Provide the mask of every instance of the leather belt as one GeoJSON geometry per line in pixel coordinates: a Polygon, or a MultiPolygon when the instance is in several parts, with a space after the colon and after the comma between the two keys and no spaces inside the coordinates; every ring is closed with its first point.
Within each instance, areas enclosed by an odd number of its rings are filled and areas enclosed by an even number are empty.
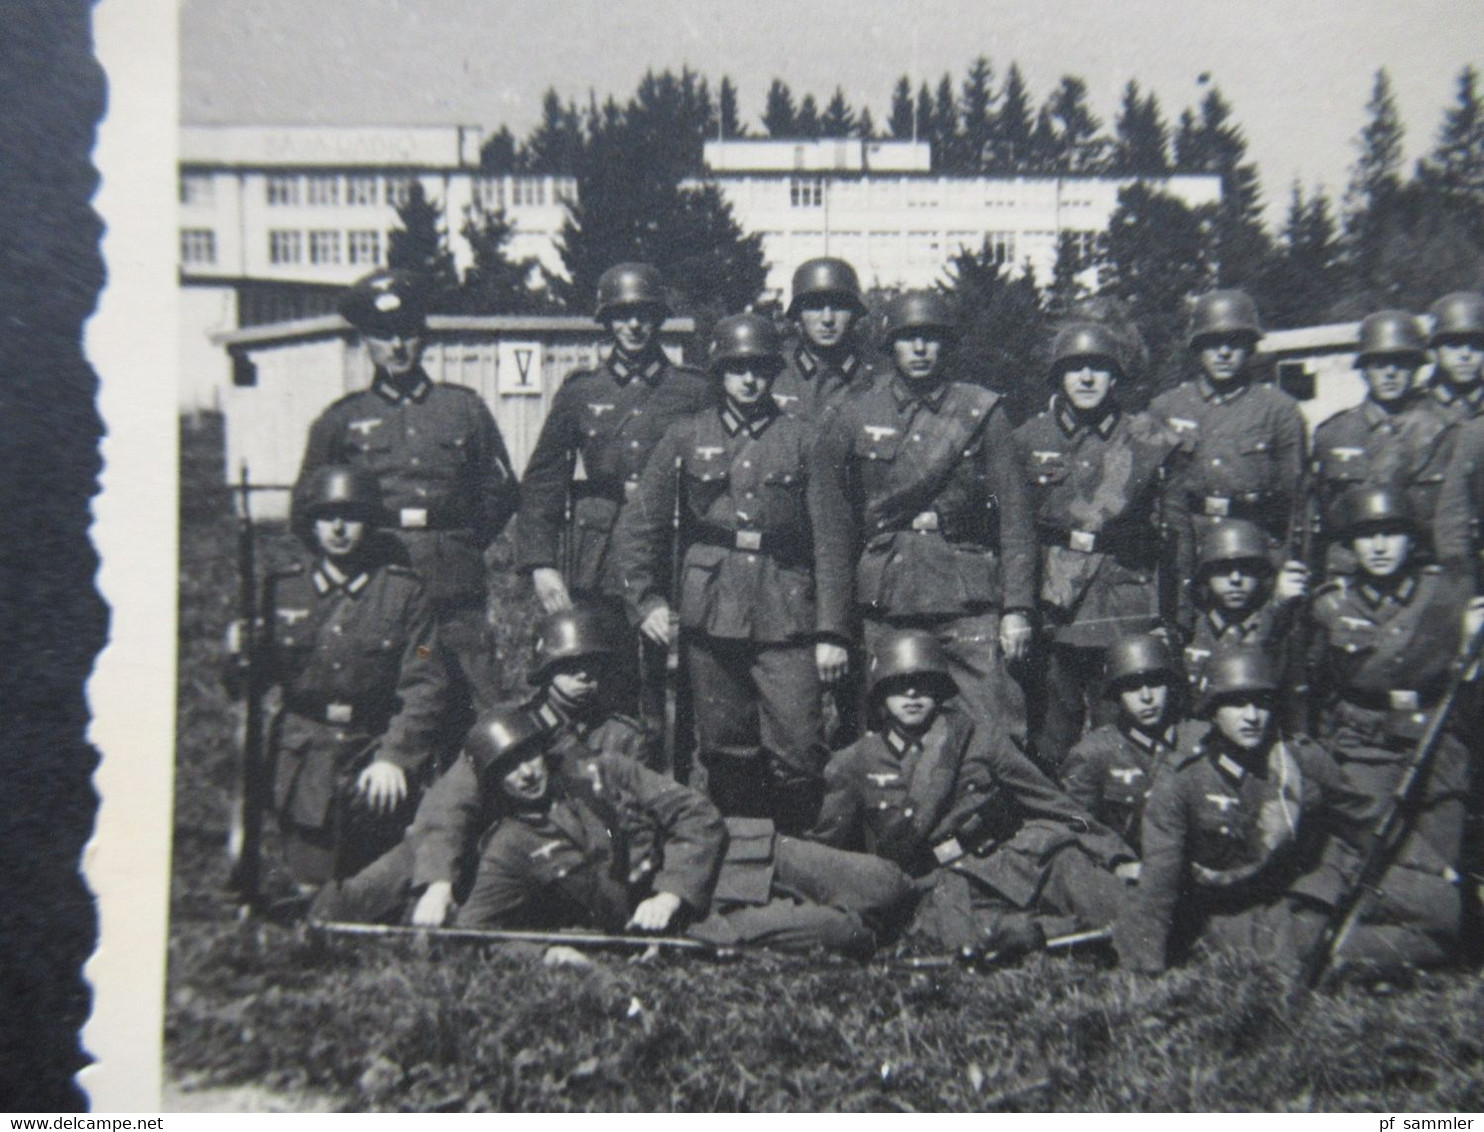
{"type": "Polygon", "coordinates": [[[402,530],[470,531],[473,529],[468,522],[447,522],[440,517],[435,509],[428,507],[402,507],[393,512],[396,527],[402,530]]]}
{"type": "Polygon", "coordinates": [[[373,719],[382,713],[349,703],[337,701],[329,702],[293,701],[286,705],[288,712],[317,723],[348,727],[355,726],[369,730],[373,719]]]}
{"type": "Polygon", "coordinates": [[[1436,692],[1419,692],[1414,690],[1396,689],[1385,691],[1369,691],[1361,689],[1346,689],[1340,693],[1340,698],[1348,704],[1366,710],[1386,712],[1414,712],[1431,710],[1441,699],[1441,694],[1436,692]]]}
{"type": "Polygon", "coordinates": [[[1062,530],[1043,527],[1039,528],[1040,538],[1043,543],[1067,548],[1077,552],[1088,554],[1109,551],[1111,541],[1106,532],[1095,532],[1079,530],[1062,530]]]}
{"type": "Polygon", "coordinates": [[[709,545],[753,553],[760,553],[775,557],[799,552],[798,539],[781,533],[750,530],[733,530],[708,524],[699,524],[695,531],[695,541],[709,545]]]}
{"type": "Polygon", "coordinates": [[[1215,495],[1193,496],[1192,501],[1196,512],[1207,517],[1222,518],[1253,518],[1259,516],[1269,497],[1267,492],[1250,492],[1233,495],[1215,495]]]}

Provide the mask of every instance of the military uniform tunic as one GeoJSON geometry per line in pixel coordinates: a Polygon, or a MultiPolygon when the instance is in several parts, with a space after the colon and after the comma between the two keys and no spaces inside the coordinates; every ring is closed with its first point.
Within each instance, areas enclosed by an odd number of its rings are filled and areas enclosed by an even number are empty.
{"type": "MultiPolygon", "coordinates": [[[[829,499],[843,500],[851,544],[859,555],[854,578],[845,580],[864,614],[867,649],[894,626],[915,625],[934,633],[946,649],[964,704],[981,717],[1002,722],[1019,739],[1025,735],[1025,698],[1008,671],[998,641],[1000,611],[1031,612],[1035,602],[1036,552],[1030,511],[1017,462],[1012,431],[996,394],[964,383],[936,382],[920,388],[895,373],[885,374],[845,397],[830,412],[818,438],[829,499]]],[[[832,585],[821,562],[820,586],[832,585]]]]}
{"type": "Polygon", "coordinates": [[[1449,421],[1459,425],[1484,415],[1484,381],[1476,381],[1463,392],[1439,373],[1432,383],[1428,392],[1449,421]]]}
{"type": "Polygon", "coordinates": [[[637,904],[653,893],[668,892],[680,898],[685,912],[678,926],[697,938],[720,944],[759,943],[796,950],[824,947],[859,955],[869,954],[875,943],[872,927],[908,899],[911,886],[898,869],[865,855],[843,853],[776,835],[766,819],[724,819],[703,795],[619,757],[598,756],[563,762],[553,779],[549,804],[539,813],[516,812],[506,816],[483,848],[472,892],[458,915],[459,926],[582,927],[622,931],[637,904]]]}
{"type": "Polygon", "coordinates": [[[1286,666],[1288,638],[1300,613],[1301,601],[1280,601],[1270,594],[1244,615],[1228,615],[1227,611],[1215,604],[1208,594],[1200,604],[1202,608],[1195,619],[1189,641],[1183,651],[1186,672],[1193,690],[1200,691],[1211,659],[1220,651],[1243,646],[1262,648],[1282,666],[1286,666]]]}
{"type": "Polygon", "coordinates": [[[1171,946],[1176,922],[1187,925],[1190,939],[1243,951],[1295,974],[1322,924],[1321,914],[1344,893],[1348,865],[1353,873],[1354,858],[1330,840],[1330,828],[1334,823],[1354,840],[1377,813],[1375,803],[1351,785],[1321,746],[1303,737],[1282,739],[1255,753],[1231,748],[1214,728],[1187,732],[1174,759],[1158,774],[1146,801],[1142,823],[1143,866],[1140,879],[1114,931],[1122,964],[1146,972],[1162,971],[1179,946],[1171,946]],[[1319,910],[1313,917],[1302,916],[1294,897],[1319,910]]]}
{"type": "Polygon", "coordinates": [[[826,772],[827,790],[819,821],[810,836],[831,845],[884,855],[921,880],[918,887],[930,894],[917,919],[918,930],[942,946],[976,944],[998,916],[1015,910],[1071,918],[1085,925],[1111,922],[1125,886],[1106,869],[1135,856],[1120,838],[1095,822],[1010,745],[952,706],[941,711],[924,734],[912,737],[892,728],[870,733],[832,757],[826,772]]]}
{"type": "Polygon", "coordinates": [[[296,499],[313,472],[326,464],[344,464],[376,474],[386,508],[410,564],[423,578],[440,625],[440,644],[453,654],[479,705],[488,706],[495,697],[494,648],[485,614],[488,586],[484,552],[516,511],[519,487],[501,434],[487,406],[472,388],[432,381],[419,369],[405,392],[379,372],[368,389],[345,396],[325,410],[311,428],[299,476],[296,499]]]}
{"type": "Polygon", "coordinates": [[[558,390],[524,474],[517,530],[517,560],[519,569],[562,568],[561,540],[569,490],[576,496],[572,502],[572,577],[564,579],[574,593],[623,595],[611,538],[620,507],[634,490],[652,451],[671,424],[715,403],[715,388],[699,371],[671,364],[657,348],[639,364],[631,364],[610,347],[599,367],[572,372],[558,390]],[[579,461],[586,478],[572,481],[579,461]]]}
{"type": "Polygon", "coordinates": [[[786,411],[815,423],[819,422],[824,412],[852,391],[859,389],[874,378],[870,368],[863,364],[855,352],[849,352],[838,362],[821,359],[800,342],[786,358],[784,367],[776,379],[772,391],[775,401],[786,411]]]}
{"type": "Polygon", "coordinates": [[[1148,410],[1174,428],[1193,455],[1184,478],[1188,504],[1197,537],[1208,526],[1221,517],[1245,518],[1265,529],[1277,548],[1288,547],[1299,522],[1306,464],[1304,423],[1294,398],[1271,384],[1240,380],[1218,389],[1204,374],[1156,397],[1148,410]]]}
{"type": "Polygon", "coordinates": [[[435,650],[435,621],[420,578],[400,566],[372,566],[348,579],[323,565],[299,566],[272,576],[265,606],[272,619],[265,651],[264,679],[281,687],[282,704],[269,729],[273,752],[275,806],[285,833],[291,869],[302,882],[317,883],[330,878],[335,822],[341,822],[341,867],[347,875],[395,842],[410,817],[424,774],[429,770],[439,728],[447,708],[448,677],[435,650]],[[374,758],[399,766],[407,777],[409,800],[392,815],[376,816],[352,799],[355,776],[374,758]]]}
{"type": "Polygon", "coordinates": [[[1062,770],[1062,787],[1072,800],[1137,850],[1140,845],[1140,827],[1145,803],[1157,773],[1183,743],[1189,744],[1189,732],[1204,725],[1191,721],[1173,723],[1153,735],[1123,720],[1091,730],[1073,747],[1062,770]]]}
{"type": "Polygon", "coordinates": [[[1476,585],[1481,575],[1480,552],[1484,545],[1481,541],[1479,523],[1484,510],[1484,419],[1461,424],[1434,511],[1432,536],[1435,558],[1447,568],[1463,575],[1476,585]]]}
{"type": "MultiPolygon", "coordinates": [[[[768,402],[758,416],[744,420],[730,407],[702,412],[673,425],[655,449],[636,496],[621,516],[616,542],[629,601],[641,620],[666,600],[678,463],[682,479],[684,553],[678,609],[680,625],[688,637],[688,666],[701,755],[711,775],[711,797],[725,812],[769,816],[793,833],[813,817],[786,813],[768,800],[767,775],[780,771],[803,791],[807,779],[816,783],[826,758],[814,646],[819,640],[850,641],[851,613],[846,578],[849,552],[848,523],[838,500],[828,496],[808,423],[768,402]]],[[[807,810],[818,803],[801,797],[796,801],[807,810]]]]}

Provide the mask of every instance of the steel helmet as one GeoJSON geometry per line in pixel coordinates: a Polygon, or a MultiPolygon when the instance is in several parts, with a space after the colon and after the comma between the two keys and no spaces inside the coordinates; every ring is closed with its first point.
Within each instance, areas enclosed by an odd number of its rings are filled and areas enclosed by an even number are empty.
{"type": "Polygon", "coordinates": [[[1207,666],[1201,692],[1201,714],[1208,716],[1223,699],[1245,694],[1276,695],[1282,686],[1277,663],[1265,650],[1252,646],[1240,646],[1218,651],[1207,666]]]}
{"type": "Polygon", "coordinates": [[[367,470],[337,464],[318,467],[295,493],[292,511],[292,527],[298,538],[313,551],[319,550],[313,532],[313,522],[327,512],[334,512],[377,526],[383,524],[382,498],[377,478],[367,470]]]}
{"type": "Polygon", "coordinates": [[[1415,515],[1406,494],[1400,489],[1389,486],[1359,486],[1345,493],[1335,504],[1332,524],[1340,538],[1352,538],[1364,530],[1379,527],[1400,526],[1416,536],[1419,530],[1415,515]]]}
{"type": "Polygon", "coordinates": [[[894,631],[882,637],[872,649],[868,667],[868,690],[873,699],[884,682],[901,677],[918,676],[930,679],[944,697],[957,692],[957,685],[951,674],[946,652],[934,636],[921,630],[908,629],[894,631]]]}
{"type": "Polygon", "coordinates": [[[1473,292],[1454,292],[1440,298],[1429,308],[1433,323],[1428,345],[1437,346],[1441,339],[1452,337],[1469,337],[1484,340],[1484,294],[1473,292]]]}
{"type": "Polygon", "coordinates": [[[1176,684],[1180,679],[1181,671],[1172,656],[1167,644],[1161,638],[1148,634],[1138,634],[1120,637],[1108,649],[1105,667],[1105,689],[1109,695],[1115,693],[1120,685],[1131,680],[1159,675],[1166,678],[1165,683],[1176,684]]]}
{"type": "Polygon", "coordinates": [[[790,303],[786,312],[789,318],[797,317],[803,299],[815,296],[828,296],[842,301],[860,315],[866,311],[857,274],[852,265],[842,259],[831,257],[818,257],[804,262],[795,271],[792,278],[790,303]]]}
{"type": "Polygon", "coordinates": [[[1202,573],[1213,565],[1238,561],[1261,561],[1269,574],[1273,571],[1268,536],[1255,524],[1243,519],[1221,519],[1210,525],[1201,535],[1196,568],[1202,573]]]}
{"type": "Polygon", "coordinates": [[[1084,358],[1102,359],[1111,363],[1115,372],[1121,376],[1125,371],[1123,349],[1114,334],[1106,326],[1091,322],[1078,322],[1065,327],[1056,334],[1052,342],[1050,371],[1053,378],[1060,376],[1069,361],[1084,358]]]}
{"type": "Polygon", "coordinates": [[[1356,366],[1362,366],[1368,357],[1376,355],[1413,355],[1420,363],[1424,358],[1426,344],[1416,318],[1409,312],[1401,310],[1383,310],[1369,315],[1361,322],[1356,366]]]}
{"type": "Polygon", "coordinates": [[[709,347],[709,368],[714,373],[719,373],[726,362],[743,359],[753,359],[765,363],[774,370],[782,366],[783,358],[783,345],[778,330],[770,318],[751,313],[742,313],[721,318],[714,326],[709,347]]]}
{"type": "Polygon", "coordinates": [[[481,776],[492,771],[499,773],[501,769],[520,761],[531,744],[549,736],[549,730],[534,712],[524,707],[490,709],[480,715],[466,737],[463,749],[481,776]]]}
{"type": "Polygon", "coordinates": [[[534,683],[545,679],[554,665],[567,660],[591,657],[612,658],[617,651],[609,625],[602,612],[589,606],[575,606],[570,609],[551,614],[538,624],[533,645],[530,679],[534,683]]]}
{"type": "Polygon", "coordinates": [[[1264,335],[1256,304],[1248,294],[1239,290],[1218,290],[1201,295],[1196,300],[1192,313],[1187,345],[1194,350],[1203,338],[1243,335],[1255,342],[1264,335]]]}
{"type": "Polygon", "coordinates": [[[909,291],[894,297],[886,308],[883,331],[883,344],[888,347],[898,337],[910,331],[929,330],[939,331],[951,340],[957,337],[952,306],[947,297],[936,291],[909,291]]]}
{"type": "Polygon", "coordinates": [[[340,313],[356,330],[371,337],[386,338],[401,336],[415,336],[425,331],[426,293],[422,279],[409,271],[382,269],[362,277],[342,294],[339,305],[340,313]]]}
{"type": "Polygon", "coordinates": [[[661,318],[670,313],[661,276],[657,269],[651,265],[642,263],[621,263],[610,268],[602,274],[598,282],[595,317],[598,322],[605,322],[614,308],[628,306],[653,307],[661,318]]]}

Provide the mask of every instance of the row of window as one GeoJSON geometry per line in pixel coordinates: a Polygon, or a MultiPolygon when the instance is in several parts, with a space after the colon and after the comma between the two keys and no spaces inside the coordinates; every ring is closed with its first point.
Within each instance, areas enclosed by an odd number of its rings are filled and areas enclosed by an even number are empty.
{"type": "Polygon", "coordinates": [[[376,206],[383,203],[396,207],[404,206],[410,199],[414,178],[407,176],[348,175],[320,174],[280,174],[269,176],[266,181],[266,202],[273,206],[297,206],[304,204],[311,206],[376,206]]]}
{"type": "MultiPolygon", "coordinates": [[[[377,230],[311,230],[307,232],[279,229],[268,232],[268,260],[275,265],[307,263],[318,265],[337,265],[342,263],[372,267],[382,262],[383,233],[377,230]]],[[[211,229],[188,229],[180,230],[180,261],[182,265],[209,266],[217,262],[216,234],[211,229]]]]}
{"type": "Polygon", "coordinates": [[[502,210],[509,207],[542,206],[548,204],[577,203],[577,185],[575,177],[483,177],[475,180],[473,187],[474,201],[477,207],[490,211],[502,210]]]}

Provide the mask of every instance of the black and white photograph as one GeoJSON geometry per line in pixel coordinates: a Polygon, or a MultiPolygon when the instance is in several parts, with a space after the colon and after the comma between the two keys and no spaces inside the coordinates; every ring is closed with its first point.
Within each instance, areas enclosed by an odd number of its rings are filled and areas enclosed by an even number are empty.
{"type": "Polygon", "coordinates": [[[130,713],[92,689],[100,786],[98,1001],[112,994],[110,907],[146,909],[161,957],[140,945],[137,1092],[88,1093],[119,1041],[83,1031],[77,1107],[158,1088],[159,1112],[1095,1112],[1472,1113],[1484,1104],[1484,36],[1478,3],[871,0],[503,4],[456,0],[182,0],[168,9],[169,51],[128,50],[127,0],[111,0],[101,66],[118,91],[102,124],[102,259],[160,305],[147,354],[96,353],[106,487],[97,509],[111,661],[154,690],[131,710],[170,712],[157,742],[127,746],[130,713]],[[157,437],[152,524],[131,521],[125,413],[146,400],[157,437]],[[133,848],[159,844],[131,874],[111,864],[145,780],[162,785],[133,848]],[[147,165],[141,214],[110,202],[110,159],[147,165]],[[153,538],[159,570],[130,582],[111,572],[153,538]],[[161,269],[127,275],[145,244],[161,269]]]}

